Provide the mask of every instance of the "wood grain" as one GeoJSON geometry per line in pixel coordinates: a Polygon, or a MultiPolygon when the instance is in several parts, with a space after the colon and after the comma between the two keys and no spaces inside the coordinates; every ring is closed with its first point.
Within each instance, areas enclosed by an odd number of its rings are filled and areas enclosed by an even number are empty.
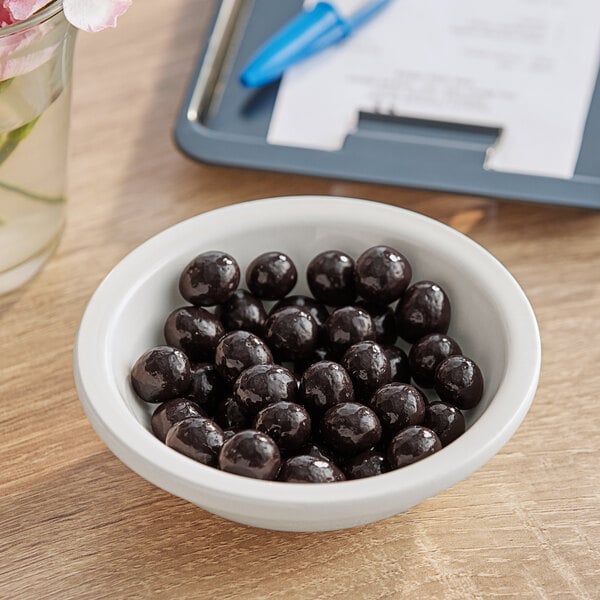
{"type": "Polygon", "coordinates": [[[178,153],[170,140],[173,120],[209,14],[210,3],[191,0],[157,0],[137,1],[115,31],[80,36],[77,53],[71,147],[69,225],[57,254],[38,278],[20,291],[0,299],[0,465],[0,597],[8,599],[192,598],[211,599],[356,599],[439,598],[600,599],[600,324],[600,213],[395,188],[195,164],[178,153]],[[71,357],[74,335],[87,299],[112,266],[136,245],[167,226],[198,213],[237,201],[267,196],[305,193],[348,195],[395,204],[438,218],[475,238],[509,267],[531,298],[541,326],[544,357],[540,387],[529,415],[508,446],[475,475],[402,515],[357,530],[319,534],[272,533],[228,523],[154,487],[124,467],[97,438],[81,410],[72,382],[71,357]]]}

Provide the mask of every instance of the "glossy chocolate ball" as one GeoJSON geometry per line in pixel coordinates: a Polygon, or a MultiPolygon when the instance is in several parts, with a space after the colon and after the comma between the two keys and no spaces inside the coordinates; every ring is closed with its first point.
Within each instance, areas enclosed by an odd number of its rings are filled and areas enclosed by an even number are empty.
{"type": "Polygon", "coordinates": [[[262,302],[247,291],[240,288],[224,303],[216,307],[215,312],[215,316],[220,319],[226,331],[244,330],[262,336],[264,325],[267,315],[262,302]]]}
{"type": "Polygon", "coordinates": [[[406,354],[401,348],[394,346],[383,346],[384,353],[388,358],[390,362],[391,374],[391,382],[410,383],[411,379],[411,374],[409,366],[408,356],[406,354]]]}
{"type": "Polygon", "coordinates": [[[462,355],[455,355],[444,359],[437,367],[434,379],[434,388],[441,400],[463,410],[467,410],[476,406],[482,398],[484,386],[483,377],[480,369],[474,361],[462,355]]]}
{"type": "Polygon", "coordinates": [[[292,402],[296,400],[298,385],[295,376],[287,369],[278,365],[271,364],[269,365],[257,365],[244,370],[236,381],[233,388],[233,395],[237,400],[242,412],[252,418],[261,410],[271,404],[283,401],[292,402]]]}
{"type": "Polygon", "coordinates": [[[353,402],[348,402],[335,405],[325,412],[321,421],[320,428],[321,439],[336,452],[346,456],[352,456],[371,448],[380,441],[382,433],[381,425],[375,413],[369,407],[353,402]]]}
{"type": "Polygon", "coordinates": [[[270,437],[260,432],[253,430],[246,430],[238,433],[224,443],[219,458],[219,468],[224,471],[235,474],[258,479],[267,480],[276,479],[281,465],[281,459],[278,447],[270,437]]]}
{"type": "Polygon", "coordinates": [[[297,404],[290,402],[281,401],[270,405],[260,411],[255,418],[254,427],[257,431],[267,434],[278,446],[282,454],[289,456],[306,443],[311,433],[311,417],[305,408],[297,404]]]}
{"type": "Polygon", "coordinates": [[[466,428],[464,416],[458,408],[442,402],[435,402],[426,407],[425,418],[423,424],[437,434],[443,446],[446,446],[459,437],[464,433],[466,428]]]}
{"type": "Polygon", "coordinates": [[[218,251],[208,251],[197,256],[184,268],[179,281],[179,289],[182,296],[191,303],[198,306],[211,306],[223,303],[230,297],[237,288],[240,280],[240,269],[235,259],[228,254],[218,251]]]}
{"type": "Polygon", "coordinates": [[[449,327],[451,312],[450,302],[444,290],[436,283],[429,281],[421,281],[410,286],[396,306],[396,313],[398,333],[405,341],[412,343],[431,333],[446,333],[449,327]]]}
{"type": "Polygon", "coordinates": [[[391,370],[389,360],[380,345],[371,341],[364,341],[353,345],[344,354],[342,364],[350,376],[354,386],[355,396],[360,399],[368,401],[376,390],[391,381],[391,370]]]}
{"type": "Polygon", "coordinates": [[[393,345],[397,339],[397,332],[396,319],[394,311],[389,305],[380,305],[370,304],[364,301],[358,301],[355,306],[365,309],[371,317],[375,328],[375,341],[380,344],[385,345],[393,345]]]}
{"type": "Polygon", "coordinates": [[[355,269],[356,285],[358,294],[370,302],[381,304],[388,304],[400,298],[406,289],[412,277],[412,269],[406,257],[394,249],[388,246],[375,246],[365,251],[357,260],[355,269]]]}
{"type": "Polygon", "coordinates": [[[354,262],[352,258],[341,251],[333,250],[320,253],[312,259],[307,268],[307,282],[312,294],[318,301],[330,306],[342,306],[352,304],[357,296],[355,281],[354,262]]]}
{"type": "Polygon", "coordinates": [[[388,448],[387,458],[391,468],[396,469],[403,467],[418,461],[438,451],[442,448],[442,444],[436,433],[429,429],[419,425],[415,425],[407,428],[399,432],[392,440],[388,448]]]}
{"type": "Polygon", "coordinates": [[[182,398],[176,398],[167,401],[158,406],[154,412],[151,419],[151,426],[154,433],[157,438],[164,442],[168,431],[175,423],[191,417],[207,417],[206,413],[194,402],[188,399],[182,398]]]}
{"type": "Polygon", "coordinates": [[[212,413],[217,403],[225,394],[226,387],[214,364],[210,363],[197,363],[191,365],[191,384],[186,397],[192,400],[209,413],[212,413]]]}
{"type": "Polygon", "coordinates": [[[189,361],[186,355],[179,349],[169,346],[157,346],[143,354],[135,363],[131,371],[131,380],[134,390],[141,399],[153,403],[163,402],[173,398],[185,396],[191,382],[189,361]]]}
{"type": "Polygon", "coordinates": [[[367,451],[347,460],[344,469],[347,479],[357,479],[380,475],[388,471],[387,461],[383,454],[373,451],[367,451]]]}
{"type": "Polygon", "coordinates": [[[341,356],[349,347],[358,342],[369,340],[375,341],[376,335],[376,331],[371,317],[366,310],[358,307],[348,306],[336,310],[331,314],[326,323],[327,344],[335,356],[341,356]]]}
{"type": "Polygon", "coordinates": [[[212,420],[200,417],[193,417],[177,422],[168,431],[165,442],[167,446],[197,461],[210,466],[216,466],[219,454],[224,442],[222,429],[212,420]]]}
{"type": "Polygon", "coordinates": [[[458,343],[452,338],[444,334],[438,333],[434,333],[423,337],[412,346],[408,355],[411,374],[416,383],[424,387],[431,388],[434,384],[434,378],[435,372],[440,363],[448,356],[462,354],[462,351],[458,343]]]}
{"type": "Polygon", "coordinates": [[[320,361],[310,366],[303,374],[300,381],[300,397],[304,405],[310,410],[318,412],[323,412],[336,404],[354,401],[354,391],[352,381],[346,370],[337,363],[329,361],[320,361]]]}
{"type": "Polygon", "coordinates": [[[286,296],[293,288],[297,281],[297,270],[292,260],[285,254],[281,252],[267,252],[259,256],[252,261],[248,267],[246,273],[246,282],[249,289],[257,298],[268,300],[277,300],[286,296]]]}
{"type": "Polygon", "coordinates": [[[318,333],[318,325],[308,311],[295,306],[290,306],[281,309],[269,316],[265,324],[265,340],[280,361],[288,361],[302,360],[312,355],[317,345],[318,333]]]}
{"type": "Polygon", "coordinates": [[[278,301],[271,309],[269,314],[271,315],[283,308],[290,306],[296,306],[310,313],[319,328],[319,337],[324,340],[324,336],[325,324],[330,314],[327,308],[322,304],[307,296],[299,295],[289,296],[278,301]]]}
{"type": "Polygon", "coordinates": [[[213,360],[217,344],[219,340],[225,332],[223,325],[213,314],[200,307],[188,306],[175,309],[167,318],[164,328],[164,336],[167,344],[183,350],[191,361],[213,360]]]}
{"type": "Polygon", "coordinates": [[[217,346],[215,354],[215,364],[218,371],[225,381],[231,383],[236,380],[242,371],[252,366],[260,364],[273,364],[273,357],[269,348],[262,340],[252,333],[244,331],[235,331],[229,333],[222,337],[217,346]]]}
{"type": "Polygon", "coordinates": [[[425,416],[426,400],[422,393],[416,387],[403,383],[390,383],[379,388],[372,396],[369,405],[376,413],[384,429],[391,435],[411,425],[418,425],[422,424],[425,416]]]}
{"type": "Polygon", "coordinates": [[[225,430],[240,431],[251,427],[251,421],[243,412],[239,404],[238,400],[232,397],[228,397],[218,403],[215,412],[215,421],[225,430]]]}
{"type": "Polygon", "coordinates": [[[333,463],[323,459],[308,455],[300,455],[289,459],[283,463],[279,479],[286,482],[293,483],[331,483],[345,480],[344,473],[333,463]]]}

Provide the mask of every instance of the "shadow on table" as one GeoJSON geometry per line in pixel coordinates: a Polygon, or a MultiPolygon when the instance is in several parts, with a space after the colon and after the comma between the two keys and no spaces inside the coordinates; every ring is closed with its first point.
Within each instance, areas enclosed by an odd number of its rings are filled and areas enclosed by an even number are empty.
{"type": "Polygon", "coordinates": [[[198,598],[241,597],[242,590],[253,598],[266,597],[268,593],[288,588],[305,589],[331,577],[331,569],[336,569],[336,576],[352,578],[351,567],[361,555],[375,552],[384,535],[388,541],[401,538],[402,554],[409,555],[414,549],[409,518],[401,517],[353,530],[312,534],[271,532],[233,524],[159,490],[131,472],[106,451],[86,459],[31,486],[27,494],[5,494],[0,500],[0,511],[6,523],[4,530],[13,534],[0,540],[3,565],[10,576],[10,587],[0,592],[11,592],[10,597],[33,597],[35,591],[45,598],[60,590],[64,597],[71,597],[66,590],[76,590],[79,597],[134,597],[134,590],[142,596],[172,591],[168,597],[191,597],[174,591],[196,589],[198,598]],[[42,576],[49,568],[52,576],[42,576]]]}

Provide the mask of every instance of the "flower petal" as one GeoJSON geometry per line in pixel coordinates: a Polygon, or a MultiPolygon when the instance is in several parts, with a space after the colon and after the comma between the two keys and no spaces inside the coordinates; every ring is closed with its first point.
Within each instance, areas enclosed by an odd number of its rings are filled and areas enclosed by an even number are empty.
{"type": "Polygon", "coordinates": [[[11,13],[10,15],[10,11],[3,5],[0,5],[0,27],[3,27],[9,25],[13,23],[13,19],[11,13]]]}
{"type": "Polygon", "coordinates": [[[59,42],[49,47],[44,48],[36,52],[27,54],[16,58],[10,58],[0,61],[0,81],[13,78],[31,72],[50,60],[57,50],[59,42]]]}
{"type": "Polygon", "coordinates": [[[68,21],[77,28],[90,32],[96,32],[108,27],[116,27],[118,17],[125,13],[132,3],[132,0],[63,0],[63,10],[68,21]]]}
{"type": "Polygon", "coordinates": [[[50,0],[4,0],[3,5],[9,12],[12,17],[13,21],[21,21],[27,19],[39,10],[48,4],[50,0]]]}
{"type": "Polygon", "coordinates": [[[8,35],[4,35],[0,37],[0,62],[7,57],[11,57],[12,54],[19,52],[19,56],[23,56],[26,49],[30,46],[37,40],[43,37],[47,31],[47,24],[41,24],[36,27],[28,29],[8,35]]]}

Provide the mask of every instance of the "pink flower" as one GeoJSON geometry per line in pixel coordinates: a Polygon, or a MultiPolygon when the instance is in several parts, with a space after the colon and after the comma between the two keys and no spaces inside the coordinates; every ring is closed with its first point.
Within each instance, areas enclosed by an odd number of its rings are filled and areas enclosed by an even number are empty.
{"type": "MultiPolygon", "coordinates": [[[[15,58],[3,58],[0,61],[0,81],[7,80],[31,72],[50,60],[60,44],[56,43],[49,47],[41,49],[37,51],[28,53],[22,56],[15,58]]],[[[2,56],[4,49],[0,47],[0,56],[2,56]]],[[[20,34],[25,36],[25,31],[20,34]]],[[[28,42],[27,38],[23,38],[28,42]]]]}
{"type": "Polygon", "coordinates": [[[8,35],[0,36],[0,82],[32,71],[51,59],[60,44],[58,42],[47,47],[37,48],[34,44],[47,33],[49,27],[47,23],[43,23],[34,28],[30,28],[8,35]]]}
{"type": "MultiPolygon", "coordinates": [[[[91,32],[96,32],[108,27],[115,27],[117,23],[117,18],[126,12],[133,0],[63,0],[63,8],[65,16],[72,25],[80,29],[91,32]]],[[[0,10],[0,24],[2,20],[2,15],[8,12],[8,16],[14,21],[23,21],[45,6],[49,4],[49,0],[3,0],[0,10]]]]}
{"type": "Polygon", "coordinates": [[[13,20],[9,10],[2,5],[0,5],[0,27],[3,27],[9,25],[13,23],[13,20]]]}
{"type": "Polygon", "coordinates": [[[49,3],[48,0],[4,0],[3,5],[8,11],[13,21],[21,21],[28,18],[49,3]]]}
{"type": "Polygon", "coordinates": [[[131,5],[132,0],[63,0],[63,7],[65,15],[71,24],[80,29],[91,32],[99,31],[107,27],[116,27],[118,17],[125,13],[131,5]]]}

